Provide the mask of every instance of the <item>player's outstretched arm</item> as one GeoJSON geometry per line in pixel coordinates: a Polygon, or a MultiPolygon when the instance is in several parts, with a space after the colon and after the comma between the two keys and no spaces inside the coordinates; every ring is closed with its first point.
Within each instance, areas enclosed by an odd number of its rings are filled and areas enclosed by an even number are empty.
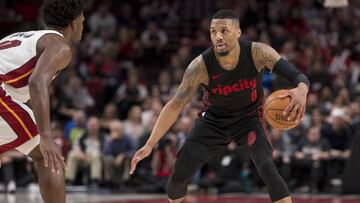
{"type": "Polygon", "coordinates": [[[198,88],[201,83],[207,83],[208,77],[205,65],[203,61],[202,56],[197,56],[190,64],[185,71],[183,79],[175,95],[165,106],[162,110],[151,134],[151,135],[145,145],[139,150],[135,154],[132,160],[130,173],[131,175],[134,171],[138,162],[149,155],[150,155],[152,149],[161,138],[169,129],[174,123],[185,106],[192,98],[196,93],[198,88]]]}
{"type": "Polygon", "coordinates": [[[296,120],[302,119],[305,111],[306,102],[306,98],[308,90],[310,83],[307,77],[290,63],[284,59],[271,47],[263,43],[256,43],[256,42],[252,44],[252,52],[253,60],[258,71],[260,71],[266,67],[277,74],[291,82],[295,88],[289,90],[287,94],[281,97],[291,96],[291,101],[285,110],[283,114],[287,116],[288,120],[296,120]]]}
{"type": "Polygon", "coordinates": [[[33,73],[29,79],[30,102],[35,118],[40,136],[40,149],[44,158],[44,164],[46,167],[50,166],[51,171],[59,173],[61,168],[66,166],[59,146],[54,142],[51,134],[50,117],[50,110],[49,93],[48,88],[57,71],[62,69],[67,66],[71,59],[71,48],[63,42],[63,40],[60,36],[53,34],[47,34],[39,39],[37,45],[37,49],[39,57],[33,73]]]}

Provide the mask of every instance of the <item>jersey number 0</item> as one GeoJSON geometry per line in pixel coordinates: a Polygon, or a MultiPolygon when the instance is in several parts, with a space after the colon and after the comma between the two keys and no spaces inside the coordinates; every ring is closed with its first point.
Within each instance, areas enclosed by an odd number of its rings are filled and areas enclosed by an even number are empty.
{"type": "Polygon", "coordinates": [[[6,40],[8,41],[1,42],[0,45],[0,50],[6,49],[18,46],[22,43],[21,42],[20,40],[6,40]]]}

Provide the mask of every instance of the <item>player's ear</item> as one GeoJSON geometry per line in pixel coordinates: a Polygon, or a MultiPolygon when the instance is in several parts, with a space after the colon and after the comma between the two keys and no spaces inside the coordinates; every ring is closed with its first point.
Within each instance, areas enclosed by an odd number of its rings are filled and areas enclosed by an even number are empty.
{"type": "Polygon", "coordinates": [[[240,38],[241,34],[241,29],[239,28],[237,28],[237,35],[236,33],[237,38],[240,38]]]}
{"type": "Polygon", "coordinates": [[[72,30],[76,29],[76,20],[73,20],[70,25],[72,30]]]}

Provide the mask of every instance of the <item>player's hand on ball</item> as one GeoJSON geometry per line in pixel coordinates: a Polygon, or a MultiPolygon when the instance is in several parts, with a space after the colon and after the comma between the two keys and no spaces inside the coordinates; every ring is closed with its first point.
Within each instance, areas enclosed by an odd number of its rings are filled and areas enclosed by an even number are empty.
{"type": "Polygon", "coordinates": [[[40,140],[40,150],[42,154],[44,159],[44,163],[45,167],[50,167],[50,168],[53,173],[56,172],[57,174],[61,174],[60,173],[61,168],[66,169],[66,165],[64,161],[64,158],[62,154],[60,146],[56,143],[52,140],[54,139],[43,136],[40,140]]]}
{"type": "Polygon", "coordinates": [[[130,174],[133,174],[139,161],[140,161],[150,155],[152,151],[152,147],[148,146],[149,145],[144,145],[143,147],[136,152],[131,162],[131,165],[130,174]]]}
{"type": "Polygon", "coordinates": [[[305,111],[307,94],[308,91],[306,85],[300,84],[299,83],[298,87],[291,89],[285,94],[280,96],[281,97],[285,97],[290,96],[291,100],[289,104],[285,109],[283,113],[287,118],[289,120],[293,120],[297,122],[301,119],[302,119],[305,111]]]}

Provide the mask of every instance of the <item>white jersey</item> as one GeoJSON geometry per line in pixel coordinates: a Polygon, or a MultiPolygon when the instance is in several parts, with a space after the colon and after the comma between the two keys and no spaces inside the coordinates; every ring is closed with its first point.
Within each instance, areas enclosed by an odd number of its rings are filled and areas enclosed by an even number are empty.
{"type": "Polygon", "coordinates": [[[62,33],[52,30],[41,30],[37,31],[32,31],[15,33],[4,38],[0,40],[0,80],[1,86],[0,93],[0,97],[7,95],[11,96],[14,99],[24,103],[28,101],[30,98],[28,83],[29,78],[35,67],[37,60],[37,52],[36,48],[38,39],[44,35],[50,33],[58,34],[63,37],[62,33]]]}

